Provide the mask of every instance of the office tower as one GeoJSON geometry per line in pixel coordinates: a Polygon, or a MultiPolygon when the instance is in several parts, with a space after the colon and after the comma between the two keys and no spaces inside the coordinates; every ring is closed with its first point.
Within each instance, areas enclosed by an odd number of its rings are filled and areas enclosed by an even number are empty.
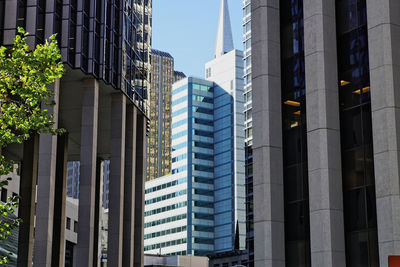
{"type": "Polygon", "coordinates": [[[400,29],[397,25],[400,12],[397,2],[389,0],[377,1],[368,0],[286,1],[272,2],[264,0],[252,2],[252,32],[254,155],[254,196],[255,266],[375,266],[388,267],[389,255],[399,255],[400,215],[399,163],[398,156],[400,148],[397,140],[399,124],[397,109],[400,103],[397,93],[400,73],[398,51],[400,29]]]}
{"type": "Polygon", "coordinates": [[[156,254],[156,253],[182,255],[206,255],[214,251],[213,204],[214,200],[213,189],[213,167],[214,163],[213,146],[213,83],[206,81],[189,77],[181,80],[173,85],[172,106],[172,174],[145,183],[145,253],[156,254]]]}
{"type": "Polygon", "coordinates": [[[141,266],[143,262],[143,244],[142,237],[144,200],[145,160],[145,138],[147,126],[146,106],[148,76],[142,70],[148,61],[147,44],[151,38],[151,1],[130,0],[114,1],[87,0],[83,1],[0,1],[0,44],[11,45],[19,27],[24,27],[29,33],[27,41],[31,49],[56,32],[66,73],[50,87],[54,90],[56,105],[48,110],[54,114],[55,127],[64,128],[68,134],[56,136],[34,135],[21,146],[2,148],[2,153],[21,163],[21,177],[19,214],[23,221],[19,229],[18,252],[18,266],[29,266],[32,262],[36,266],[63,266],[65,259],[65,221],[67,160],[80,162],[79,192],[79,221],[75,260],[82,266],[96,266],[100,259],[99,245],[101,196],[101,166],[103,160],[110,160],[108,244],[107,265],[112,266],[141,266]]]}
{"type": "Polygon", "coordinates": [[[131,21],[137,24],[137,36],[132,35],[131,38],[136,41],[137,52],[136,57],[135,63],[136,69],[135,80],[134,84],[138,91],[145,95],[145,101],[143,101],[146,111],[146,115],[149,116],[150,109],[149,104],[150,106],[149,100],[147,100],[148,89],[149,90],[151,86],[151,80],[150,76],[151,72],[151,58],[152,30],[152,0],[129,0],[132,2],[131,9],[127,10],[132,13],[131,14],[135,13],[137,21],[133,20],[131,21]]]}
{"type": "MultiPolygon", "coordinates": [[[[145,252],[150,254],[199,255],[207,255],[216,252],[216,247],[220,250],[233,250],[235,245],[236,226],[245,223],[239,216],[244,216],[244,210],[235,207],[243,200],[237,195],[233,195],[236,188],[236,177],[241,175],[240,171],[235,170],[232,158],[235,154],[233,143],[234,139],[231,118],[233,105],[231,95],[222,93],[223,89],[215,83],[210,81],[189,77],[174,83],[172,99],[172,174],[145,183],[145,252]],[[229,179],[216,179],[216,174],[226,172],[229,179]],[[222,141],[225,145],[223,152],[218,146],[222,141]],[[218,110],[214,109],[217,102],[218,110]]],[[[240,243],[244,248],[244,240],[245,232],[240,232],[240,243]]]]}
{"type": "Polygon", "coordinates": [[[235,249],[245,249],[245,243],[246,224],[245,191],[244,150],[243,79],[243,52],[234,49],[229,13],[229,9],[227,0],[221,0],[221,6],[217,37],[215,53],[215,58],[205,64],[206,80],[213,81],[216,85],[214,89],[214,153],[215,157],[214,162],[214,187],[215,203],[214,207],[215,215],[214,221],[215,227],[215,252],[225,251],[234,249],[232,242],[235,238],[236,232],[240,233],[239,244],[235,249]],[[230,224],[227,224],[227,218],[232,218],[230,224]]]}
{"type": "Polygon", "coordinates": [[[174,71],[174,82],[176,82],[186,77],[186,76],[183,72],[179,71],[174,71]]]}
{"type": "Polygon", "coordinates": [[[252,75],[251,52],[251,0],[243,0],[243,24],[244,64],[244,116],[245,138],[245,165],[246,187],[246,248],[248,252],[248,267],[254,267],[254,213],[253,182],[253,154],[252,150],[253,140],[252,107],[252,75]]]}
{"type": "Polygon", "coordinates": [[[171,109],[172,87],[174,80],[174,59],[169,53],[153,49],[152,48],[151,59],[151,85],[149,98],[150,106],[150,114],[149,112],[150,126],[147,144],[147,180],[151,180],[168,174],[171,172],[171,109]]]}
{"type": "Polygon", "coordinates": [[[68,162],[67,167],[67,196],[73,198],[78,199],[79,195],[79,183],[80,165],[79,161],[75,161],[71,162],[68,162]]]}

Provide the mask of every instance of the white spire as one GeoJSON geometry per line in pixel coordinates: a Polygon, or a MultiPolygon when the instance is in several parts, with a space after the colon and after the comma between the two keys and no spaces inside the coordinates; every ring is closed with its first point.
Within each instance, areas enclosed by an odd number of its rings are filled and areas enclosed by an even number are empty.
{"type": "Polygon", "coordinates": [[[221,0],[221,5],[219,21],[217,36],[216,46],[215,51],[215,57],[218,57],[224,54],[233,50],[234,49],[233,42],[231,26],[230,19],[229,10],[227,0],[221,0]]]}

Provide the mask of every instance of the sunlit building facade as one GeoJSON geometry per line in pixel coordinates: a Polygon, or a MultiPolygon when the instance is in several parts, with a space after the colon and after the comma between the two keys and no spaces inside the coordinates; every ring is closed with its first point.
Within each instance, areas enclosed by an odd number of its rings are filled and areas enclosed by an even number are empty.
{"type": "MultiPolygon", "coordinates": [[[[235,115],[232,111],[234,106],[233,97],[214,82],[190,77],[176,82],[173,87],[172,106],[172,169],[171,174],[151,181],[146,182],[145,199],[145,252],[149,254],[175,254],[182,255],[189,254],[198,256],[211,254],[221,251],[230,251],[234,249],[236,242],[244,250],[245,243],[244,177],[242,170],[236,168],[235,159],[241,154],[236,152],[234,140],[240,139],[242,132],[238,133],[239,137],[234,136],[235,115]]],[[[227,58],[235,61],[238,51],[231,51],[227,58]]],[[[238,79],[238,90],[240,94],[241,75],[238,79]]],[[[242,58],[238,56],[237,61],[241,67],[242,58]]],[[[243,161],[244,155],[236,160],[243,161]]],[[[231,84],[230,78],[227,84],[231,84]]]]}
{"type": "Polygon", "coordinates": [[[172,85],[174,81],[174,59],[169,53],[153,49],[152,48],[151,59],[151,86],[149,92],[150,114],[149,112],[150,126],[147,144],[147,180],[151,180],[168,174],[171,172],[171,112],[172,90],[172,85]]]}

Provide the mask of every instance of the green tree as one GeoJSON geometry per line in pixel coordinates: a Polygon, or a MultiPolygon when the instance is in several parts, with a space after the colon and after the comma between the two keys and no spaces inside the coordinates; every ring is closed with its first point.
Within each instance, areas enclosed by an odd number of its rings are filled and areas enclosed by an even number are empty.
{"type": "MultiPolygon", "coordinates": [[[[27,34],[22,28],[19,28],[12,47],[0,47],[0,175],[7,177],[11,170],[13,162],[6,159],[2,152],[8,145],[15,143],[20,144],[34,134],[49,133],[54,135],[62,132],[62,130],[54,129],[53,115],[45,108],[55,104],[52,98],[55,93],[47,87],[57,79],[61,77],[64,71],[64,66],[60,61],[61,55],[54,35],[47,40],[44,44],[39,45],[31,52],[26,42],[27,34]]],[[[5,204],[0,204],[0,240],[2,243],[21,222],[19,219],[9,219],[14,210],[18,205],[19,196],[9,197],[5,204]]],[[[11,178],[0,179],[0,188],[6,186],[11,178]]],[[[6,264],[9,258],[7,257],[0,257],[0,264],[6,264]]]]}

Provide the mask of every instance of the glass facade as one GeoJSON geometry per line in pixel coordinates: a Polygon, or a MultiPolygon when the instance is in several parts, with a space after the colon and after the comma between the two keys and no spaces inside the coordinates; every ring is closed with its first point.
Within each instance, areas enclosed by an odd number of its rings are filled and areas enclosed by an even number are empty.
{"type": "Polygon", "coordinates": [[[308,184],[307,151],[306,103],[305,90],[304,34],[303,15],[303,0],[280,1],[281,33],[281,53],[282,115],[284,186],[285,232],[285,244],[286,266],[311,266],[310,245],[310,234],[308,184]]]}
{"type": "Polygon", "coordinates": [[[252,125],[252,83],[251,48],[251,0],[243,0],[243,22],[244,66],[244,115],[245,137],[245,166],[246,188],[246,248],[248,252],[248,259],[247,266],[252,267],[254,266],[254,209],[253,186],[253,159],[252,146],[253,142],[252,125]]]}
{"type": "Polygon", "coordinates": [[[32,46],[43,43],[45,39],[45,34],[57,33],[57,39],[61,49],[62,61],[70,65],[74,69],[80,69],[86,74],[92,75],[117,89],[121,89],[142,111],[147,112],[147,94],[149,79],[149,73],[151,38],[151,0],[71,0],[67,1],[57,0],[39,0],[31,2],[24,0],[7,1],[1,0],[0,5],[0,40],[3,44],[3,36],[6,31],[8,37],[16,32],[16,27],[24,27],[30,34],[28,38],[28,44],[32,46]],[[15,25],[8,22],[6,30],[4,26],[4,10],[6,5],[10,8],[15,9],[15,25]],[[27,25],[27,21],[35,22],[27,25]]]}
{"type": "Polygon", "coordinates": [[[369,67],[368,42],[366,0],[337,0],[336,5],[338,67],[341,134],[342,164],[343,193],[346,252],[346,266],[379,266],[377,233],[377,224],[374,167],[371,110],[371,101],[369,67]]]}
{"type": "MultiPolygon", "coordinates": [[[[168,174],[171,172],[171,126],[172,118],[171,114],[172,102],[172,86],[174,79],[174,60],[170,54],[168,53],[153,49],[151,56],[151,82],[149,104],[150,110],[149,114],[150,126],[147,143],[147,180],[151,180],[168,174]]],[[[186,109],[181,109],[182,113],[186,109]]]]}
{"type": "Polygon", "coordinates": [[[133,2],[133,12],[140,18],[137,29],[136,42],[138,50],[136,50],[135,77],[136,78],[134,84],[135,99],[139,104],[142,103],[144,110],[147,110],[146,115],[150,112],[149,108],[148,95],[148,90],[150,87],[150,79],[151,65],[150,60],[151,52],[152,20],[152,0],[129,0],[133,2]]]}
{"type": "Polygon", "coordinates": [[[153,253],[157,247],[164,242],[163,235],[170,235],[174,232],[174,238],[178,234],[176,228],[181,226],[179,234],[180,238],[185,238],[186,247],[184,251],[181,243],[169,246],[165,245],[164,254],[174,254],[185,253],[197,256],[205,256],[215,252],[217,246],[226,251],[233,249],[235,233],[235,195],[233,191],[234,168],[233,163],[232,100],[230,95],[226,96],[226,92],[212,82],[194,78],[186,78],[175,84],[172,93],[172,113],[176,115],[172,116],[172,174],[155,179],[146,182],[145,223],[145,241],[146,253],[153,253]],[[185,198],[187,216],[182,216],[182,207],[171,206],[171,203],[179,203],[185,198]],[[156,226],[163,225],[162,233],[156,226]],[[180,224],[187,226],[184,231],[180,224]]]}
{"type": "Polygon", "coordinates": [[[213,186],[208,183],[203,183],[203,181],[211,180],[214,172],[214,156],[213,152],[214,146],[214,140],[212,136],[214,132],[213,116],[206,110],[213,110],[213,84],[208,82],[203,83],[199,80],[189,82],[189,103],[188,110],[189,124],[188,133],[191,139],[192,146],[188,149],[188,155],[191,155],[189,161],[191,165],[190,175],[191,177],[191,198],[192,208],[191,215],[192,219],[191,232],[192,246],[189,254],[200,256],[204,256],[213,252],[215,248],[214,243],[215,233],[208,232],[206,227],[215,224],[214,219],[214,197],[213,186]],[[208,134],[208,138],[203,136],[208,134]]]}

